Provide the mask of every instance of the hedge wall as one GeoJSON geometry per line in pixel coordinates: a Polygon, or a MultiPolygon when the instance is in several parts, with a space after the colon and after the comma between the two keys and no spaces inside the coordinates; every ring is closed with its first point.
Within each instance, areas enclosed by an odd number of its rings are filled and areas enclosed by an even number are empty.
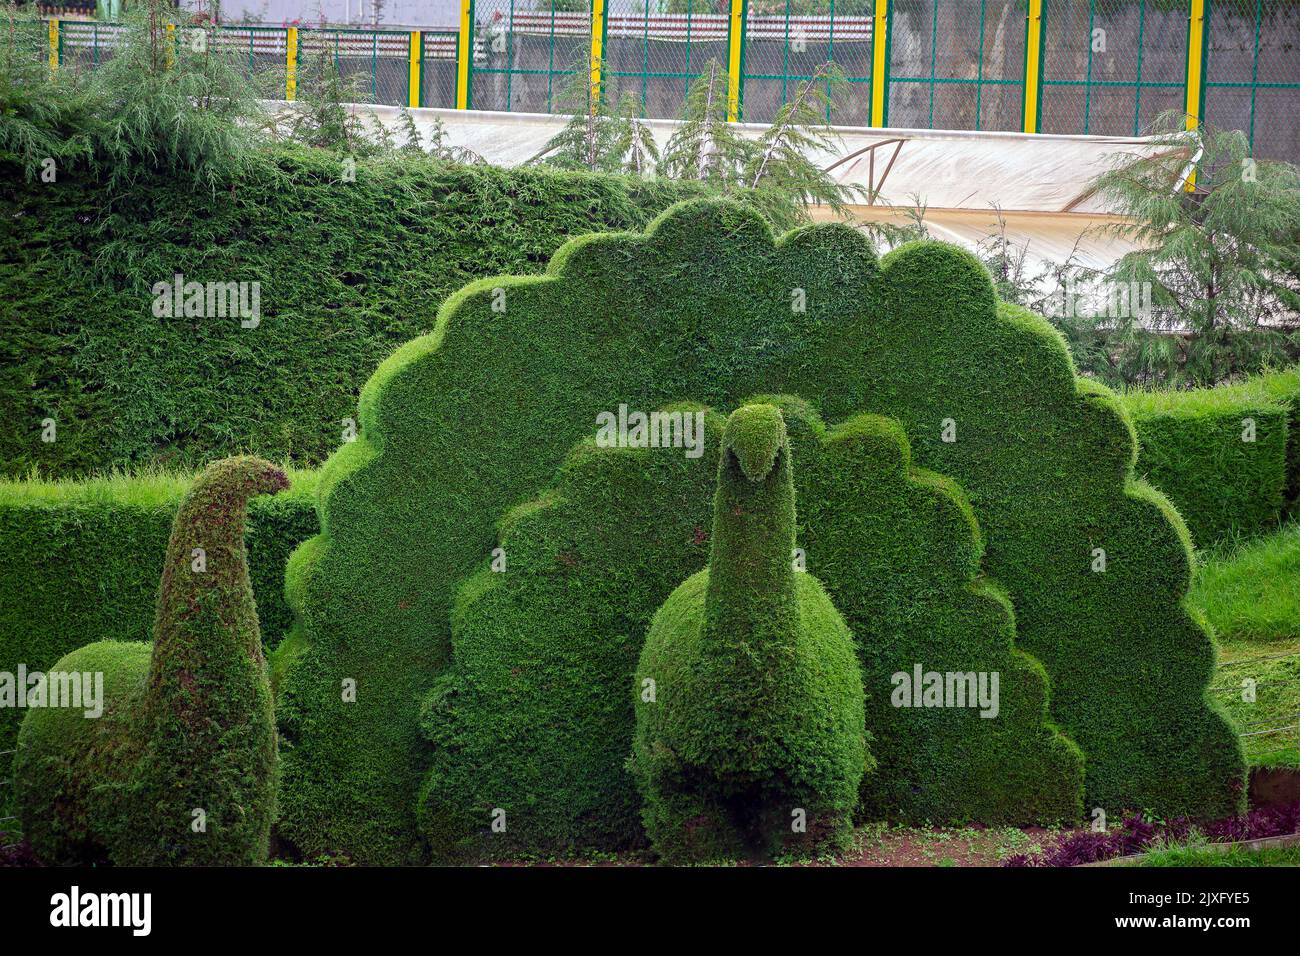
{"type": "Polygon", "coordinates": [[[1140,448],[1137,470],[1171,499],[1185,520],[1197,546],[1206,547],[1231,534],[1251,535],[1275,527],[1282,511],[1293,503],[1300,485],[1300,369],[1255,377],[1240,385],[1174,392],[1130,393],[1123,397],[1139,436],[1140,448]],[[1253,441],[1246,440],[1253,421],[1253,441]]]}
{"type": "Polygon", "coordinates": [[[830,422],[868,411],[900,422],[919,466],[953,478],[967,492],[986,539],[986,570],[1008,590],[1016,613],[1019,646],[1043,663],[1053,683],[1052,717],[1086,754],[1088,806],[1214,817],[1243,805],[1244,765],[1233,729],[1203,695],[1214,662],[1210,634],[1182,607],[1193,561],[1186,530],[1165,498],[1132,477],[1137,441],[1121,403],[1105,389],[1076,378],[1065,343],[1042,319],[997,301],[987,273],[971,255],[942,243],[909,244],[878,260],[867,238],[843,224],[806,227],[777,240],[758,214],[729,202],[699,200],[675,206],[642,234],[587,235],[559,249],[545,276],[481,279],[445,300],[434,333],[407,343],[381,365],[360,395],[361,437],[335,452],[322,473],[321,535],[297,549],[288,568],[287,593],[300,619],[300,651],[280,681],[280,720],[286,740],[281,827],[305,851],[346,850],[363,863],[408,862],[423,858],[414,812],[429,747],[420,730],[418,701],[447,666],[454,589],[490,555],[500,517],[547,486],[568,449],[591,429],[595,414],[620,406],[649,409],[686,398],[725,409],[754,394],[799,394],[830,422]],[[340,682],[356,681],[356,703],[340,702],[340,682]]]}
{"type": "MultiPolygon", "coordinates": [[[[191,479],[167,474],[129,478],[117,477],[76,482],[0,481],[0,671],[14,672],[21,662],[30,670],[47,669],[66,653],[96,641],[148,641],[153,627],[160,578],[172,523],[191,479]]],[[[276,496],[257,498],[251,505],[246,539],[262,637],[270,648],[290,629],[291,615],[283,597],[283,574],[289,552],[317,530],[314,502],[316,472],[296,472],[291,490],[276,496]]],[[[0,750],[12,749],[23,711],[0,708],[0,750]]],[[[7,777],[10,756],[0,757],[0,779],[7,777]]],[[[4,787],[0,799],[9,797],[4,787]]]]}
{"type": "Polygon", "coordinates": [[[450,165],[426,158],[359,162],[355,182],[343,182],[338,159],[320,151],[285,146],[269,153],[243,183],[215,195],[170,181],[139,184],[117,195],[63,172],[55,184],[31,182],[19,171],[0,177],[0,370],[0,475],[24,475],[36,464],[46,476],[67,477],[106,467],[160,463],[192,470],[221,455],[250,452],[300,465],[319,463],[339,443],[344,419],[354,415],[357,392],[382,358],[398,345],[430,329],[442,298],[472,279],[491,274],[537,272],[569,236],[610,229],[640,228],[674,200],[699,192],[688,185],[539,170],[450,165]],[[260,282],[260,325],[243,329],[238,318],[156,318],[152,286],[179,273],[189,281],[260,282]],[[56,420],[57,441],[41,442],[42,420],[56,420]]]}

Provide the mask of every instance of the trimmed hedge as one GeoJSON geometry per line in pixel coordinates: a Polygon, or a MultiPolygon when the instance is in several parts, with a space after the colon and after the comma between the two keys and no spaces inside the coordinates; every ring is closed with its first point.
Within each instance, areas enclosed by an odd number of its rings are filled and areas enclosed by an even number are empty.
{"type": "Polygon", "coordinates": [[[879,262],[867,238],[844,224],[808,226],[777,240],[755,212],[722,200],[697,200],[669,209],[644,235],[610,234],[577,238],[557,252],[545,276],[486,279],[471,284],[444,302],[434,333],[408,343],[382,364],[361,393],[359,439],[334,453],[321,475],[321,535],[300,547],[289,562],[286,593],[300,617],[296,654],[280,684],[281,729],[293,746],[284,753],[283,831],[305,852],[344,850],[363,863],[422,860],[414,811],[429,750],[420,729],[418,702],[448,664],[454,588],[491,553],[498,518],[548,485],[567,449],[589,430],[596,414],[625,404],[643,410],[686,398],[726,408],[755,393],[800,393],[830,421],[867,411],[900,421],[920,466],[951,477],[966,490],[987,541],[986,568],[1009,592],[1017,616],[1019,646],[1042,661],[1053,682],[1052,717],[1087,755],[1088,803],[1114,814],[1128,807],[1211,818],[1235,811],[1244,803],[1244,766],[1235,734],[1203,694],[1214,661],[1210,636],[1182,606],[1193,561],[1186,530],[1165,498],[1132,478],[1137,442],[1122,406],[1108,390],[1076,378],[1064,341],[1039,317],[996,301],[987,273],[971,255],[942,243],[906,244],[879,262]],[[339,701],[343,680],[356,680],[356,703],[339,701]],[[1105,573],[1092,570],[1104,549],[1105,573]]]}
{"type": "Polygon", "coordinates": [[[282,470],[261,459],[242,457],[217,461],[196,478],[182,502],[172,528],[159,588],[153,642],[99,641],[76,650],[53,665],[57,673],[103,674],[105,694],[112,694],[97,720],[86,717],[82,705],[27,708],[19,736],[14,768],[15,792],[24,834],[41,860],[56,864],[93,863],[105,858],[118,865],[250,865],[266,861],[276,800],[276,730],[244,539],[247,504],[254,496],[277,493],[290,483],[282,470]]]}
{"type": "Polygon", "coordinates": [[[1204,548],[1227,536],[1255,534],[1275,527],[1284,507],[1294,499],[1300,475],[1300,370],[1256,377],[1240,385],[1196,390],[1125,394],[1124,401],[1139,435],[1140,451],[1137,470],[1168,496],[1186,521],[1194,542],[1204,548]]]}
{"type": "Polygon", "coordinates": [[[842,850],[850,843],[860,783],[871,762],[866,743],[862,679],[852,634],[818,581],[792,566],[796,533],[794,465],[782,413],[771,404],[744,405],[728,418],[719,464],[709,565],[679,586],[656,612],[643,646],[633,691],[637,703],[631,767],[645,800],[643,819],[652,845],[665,862],[678,863],[842,850]]]}
{"type": "MultiPolygon", "coordinates": [[[[170,528],[192,479],[168,474],[57,482],[0,480],[0,671],[14,672],[21,662],[30,670],[45,670],[70,651],[94,641],[142,641],[151,633],[170,528]]],[[[283,598],[285,564],[292,549],[319,529],[314,508],[316,472],[292,472],[293,489],[275,496],[257,498],[251,503],[246,538],[261,632],[269,649],[289,630],[293,618],[283,598]]],[[[23,713],[0,707],[0,750],[12,749],[23,713]]],[[[0,757],[0,777],[7,777],[11,757],[0,757]]],[[[0,795],[8,799],[8,787],[0,795]]]]}
{"type": "Polygon", "coordinates": [[[31,181],[19,171],[0,178],[0,327],[0,474],[25,475],[34,464],[47,476],[72,477],[110,466],[196,468],[215,457],[245,451],[306,466],[321,462],[337,445],[361,386],[382,358],[403,342],[429,330],[443,297],[484,274],[537,272],[569,236],[607,229],[640,228],[673,201],[698,194],[702,187],[576,173],[455,165],[403,154],[398,160],[359,160],[355,183],[343,182],[338,158],[322,151],[284,145],[270,150],[239,185],[216,194],[171,180],[142,181],[111,197],[98,184],[61,171],[57,185],[31,181]],[[190,282],[259,282],[261,320],[257,328],[242,328],[239,318],[155,318],[153,286],[180,273],[190,282]],[[41,442],[42,420],[56,420],[57,441],[41,442]]]}

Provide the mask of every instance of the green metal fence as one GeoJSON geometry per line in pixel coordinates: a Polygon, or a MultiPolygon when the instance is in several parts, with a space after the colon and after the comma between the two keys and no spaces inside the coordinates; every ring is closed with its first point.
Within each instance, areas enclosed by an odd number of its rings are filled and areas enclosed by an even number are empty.
{"type": "MultiPolygon", "coordinates": [[[[1141,135],[1164,110],[1184,110],[1213,125],[1245,131],[1257,156],[1300,160],[1300,0],[465,0],[460,25],[417,33],[348,30],[298,31],[298,51],[305,69],[314,57],[329,56],[369,102],[548,113],[582,108],[564,93],[596,57],[605,89],[616,97],[630,94],[645,117],[670,118],[679,115],[689,82],[714,62],[729,73],[736,119],[767,122],[826,61],[834,61],[849,80],[827,117],[841,125],[1113,135],[1141,135]],[[1193,34],[1204,48],[1188,51],[1193,34]]],[[[91,68],[112,54],[113,25],[67,22],[56,40],[62,61],[91,68]]],[[[284,70],[288,31],[274,27],[222,28],[223,42],[246,46],[251,71],[284,70]]]]}

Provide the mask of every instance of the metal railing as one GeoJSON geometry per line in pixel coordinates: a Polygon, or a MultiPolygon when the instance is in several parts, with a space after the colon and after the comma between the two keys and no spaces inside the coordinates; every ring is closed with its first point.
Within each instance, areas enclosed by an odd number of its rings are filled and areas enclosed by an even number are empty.
{"type": "MultiPolygon", "coordinates": [[[[1117,135],[1141,135],[1161,111],[1182,109],[1191,129],[1201,122],[1244,131],[1259,156],[1297,160],[1300,152],[1300,6],[1295,0],[462,0],[458,25],[411,32],[226,26],[214,31],[223,45],[248,51],[249,69],[284,72],[285,96],[292,99],[298,63],[326,55],[376,104],[535,112],[573,112],[563,93],[580,70],[615,96],[632,95],[643,116],[669,118],[679,114],[690,81],[712,60],[727,70],[730,118],[766,122],[826,61],[834,61],[848,80],[827,118],[841,125],[1117,135]]],[[[94,21],[50,21],[51,64],[92,68],[110,55],[119,27],[94,21]]]]}

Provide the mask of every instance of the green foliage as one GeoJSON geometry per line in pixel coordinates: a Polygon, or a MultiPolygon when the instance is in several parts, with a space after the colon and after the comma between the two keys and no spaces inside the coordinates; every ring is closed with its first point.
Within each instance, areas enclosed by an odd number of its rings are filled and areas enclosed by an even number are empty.
{"type": "Polygon", "coordinates": [[[1222,641],[1235,644],[1250,643],[1265,645],[1283,642],[1300,642],[1300,524],[1290,522],[1275,533],[1236,546],[1218,549],[1207,556],[1198,570],[1188,602],[1203,613],[1222,641]]]}
{"type": "Polygon", "coordinates": [[[696,186],[567,173],[455,165],[414,156],[357,161],[355,182],[346,182],[339,157],[288,145],[278,147],[232,191],[207,192],[169,178],[141,181],[107,200],[98,183],[62,175],[57,186],[26,182],[18,169],[0,185],[0,324],[0,470],[12,477],[39,466],[43,474],[66,478],[113,465],[194,468],[216,456],[244,450],[302,465],[318,463],[337,445],[359,389],[379,361],[402,342],[429,330],[440,301],[467,281],[497,272],[534,273],[568,236],[605,229],[639,228],[674,200],[698,193],[696,186]],[[242,328],[238,318],[154,318],[152,287],[178,273],[193,281],[260,281],[262,317],[257,329],[242,328]],[[57,442],[41,442],[41,421],[57,420],[57,442]]]}
{"type": "Polygon", "coordinates": [[[1197,546],[1205,548],[1230,535],[1251,535],[1276,527],[1288,482],[1287,456],[1290,408],[1270,395],[1255,381],[1239,386],[1168,392],[1131,392],[1123,397],[1141,442],[1137,471],[1169,497],[1182,515],[1197,546]]]}
{"type": "Polygon", "coordinates": [[[1110,209],[1132,220],[1106,229],[1137,244],[1105,274],[1109,282],[1150,284],[1155,316],[1104,316],[1059,320],[1085,369],[1113,384],[1211,385],[1293,360],[1300,349],[1295,313],[1300,309],[1300,171],[1294,165],[1253,159],[1243,132],[1206,129],[1190,134],[1184,131],[1182,112],[1161,116],[1150,156],[1127,157],[1090,184],[1110,209]],[[1181,188],[1189,169],[1195,169],[1196,193],[1190,194],[1181,188]]]}
{"type": "Polygon", "coordinates": [[[1252,734],[1243,738],[1244,749],[1251,766],[1300,767],[1300,729],[1295,726],[1300,707],[1300,525],[1291,522],[1272,535],[1223,545],[1204,555],[1187,602],[1211,622],[1219,642],[1220,660],[1213,682],[1213,695],[1221,701],[1240,732],[1252,734]],[[1244,682],[1251,681],[1250,695],[1244,682]]]}
{"type": "MultiPolygon", "coordinates": [[[[438,859],[487,859],[522,853],[607,850],[640,845],[644,840],[637,792],[625,767],[634,721],[629,689],[651,615],[677,583],[702,567],[708,555],[708,506],[714,490],[722,418],[712,412],[705,418],[704,454],[690,459],[681,450],[596,446],[589,437],[566,457],[554,485],[533,502],[512,509],[502,520],[498,545],[504,560],[469,577],[458,589],[452,614],[452,661],[425,698],[420,725],[432,746],[429,771],[420,796],[420,833],[438,859]],[[507,812],[505,833],[490,832],[488,812],[498,806],[507,812]]],[[[698,406],[682,405],[670,409],[684,416],[704,411],[698,406]]]]}
{"type": "Polygon", "coordinates": [[[102,718],[89,718],[76,708],[52,707],[29,709],[20,731],[15,766],[15,790],[24,832],[41,858],[52,863],[88,862],[104,857],[120,865],[249,865],[265,861],[275,806],[276,730],[243,539],[247,500],[288,487],[285,473],[259,458],[231,458],[213,464],[192,484],[172,527],[159,588],[153,646],[102,640],[73,652],[55,664],[53,671],[103,673],[108,701],[102,718]],[[195,809],[203,811],[202,827],[196,827],[195,809]]]}
{"type": "Polygon", "coordinates": [[[846,84],[842,71],[833,63],[822,64],[808,80],[800,82],[793,97],[779,108],[771,125],[755,140],[746,136],[728,121],[728,74],[716,60],[710,60],[701,74],[690,84],[678,126],[665,147],[657,174],[673,179],[702,181],[720,195],[744,198],[778,226],[790,226],[807,219],[807,206],[822,203],[838,214],[860,191],[858,187],[842,186],[808,157],[831,152],[840,140],[827,121],[833,98],[843,92],[846,84]]]}
{"type": "Polygon", "coordinates": [[[29,181],[48,168],[48,161],[53,161],[55,170],[87,159],[92,150],[84,131],[89,107],[83,86],[76,75],[64,70],[51,75],[48,65],[48,36],[45,25],[34,7],[20,7],[6,1],[0,9],[0,163],[20,169],[29,181]]]}
{"type": "Polygon", "coordinates": [[[649,129],[639,116],[635,99],[629,92],[620,96],[616,103],[610,103],[609,83],[592,83],[592,77],[600,62],[589,55],[574,66],[569,81],[559,95],[560,108],[572,112],[569,122],[545,144],[542,150],[528,161],[565,169],[643,176],[648,174],[659,157],[658,148],[649,129]]]}
{"type": "Polygon", "coordinates": [[[372,156],[383,150],[382,144],[368,134],[360,117],[347,104],[365,101],[368,95],[362,88],[363,76],[355,73],[346,78],[341,74],[337,60],[328,49],[320,49],[312,56],[300,59],[296,79],[295,98],[284,114],[281,127],[284,136],[306,146],[329,150],[343,155],[372,156]]]}
{"type": "Polygon", "coordinates": [[[566,451],[588,431],[596,413],[626,404],[649,409],[684,398],[725,409],[754,394],[798,393],[830,422],[868,411],[900,422],[919,466],[953,478],[968,494],[987,544],[985,568],[1013,596],[1018,646],[1042,662],[1053,682],[1052,718],[1088,757],[1088,806],[1219,816],[1241,806],[1243,767],[1234,734],[1202,695],[1214,660],[1209,635],[1181,606],[1192,568],[1186,531],[1165,498],[1131,478],[1137,443],[1123,407],[1105,388],[1075,378],[1064,343],[1040,318],[995,301],[986,270],[968,254],[942,243],[910,243],[878,261],[868,241],[844,224],[810,226],[777,240],[754,211],[722,200],[694,200],[664,213],[646,234],[583,236],[560,249],[545,276],[484,279],[446,300],[433,333],[405,344],[380,366],[360,396],[361,435],[334,455],[321,475],[321,535],[301,545],[289,562],[286,593],[299,617],[296,655],[280,683],[281,726],[286,738],[283,827],[305,853],[344,848],[359,862],[405,862],[422,858],[413,812],[428,756],[416,704],[448,665],[454,588],[490,557],[499,518],[549,485],[566,451]],[[342,679],[357,680],[357,703],[339,702],[342,679]],[[1108,553],[1105,573],[1091,570],[1099,546],[1108,553]]]}
{"type": "Polygon", "coordinates": [[[1040,663],[1017,649],[1011,600],[1001,587],[980,574],[983,544],[975,514],[961,489],[950,479],[912,466],[910,443],[898,422],[862,414],[827,430],[811,412],[794,415],[787,405],[787,415],[810,432],[807,442],[797,444],[802,545],[810,568],[827,588],[855,636],[866,690],[867,728],[874,734],[879,770],[864,781],[859,817],[922,823],[1046,824],[1077,821],[1082,815],[1083,754],[1048,719],[1048,679],[1040,663]],[[975,676],[976,686],[963,685],[964,707],[921,707],[922,687],[913,681],[918,664],[923,672],[975,676]],[[977,705],[974,693],[981,675],[999,680],[997,715],[977,705]],[[899,676],[908,679],[911,707],[898,706],[899,676]]]}
{"type": "MultiPolygon", "coordinates": [[[[192,477],[186,475],[150,474],[75,482],[0,482],[0,671],[13,673],[21,663],[31,670],[44,670],[91,639],[132,643],[149,638],[170,529],[192,477]]],[[[285,562],[292,549],[319,529],[314,508],[315,472],[292,472],[293,489],[277,496],[256,498],[250,505],[246,542],[261,631],[268,650],[276,646],[293,621],[283,596],[285,562]]],[[[0,707],[0,751],[13,749],[23,712],[0,707]]],[[[7,778],[11,757],[0,757],[0,777],[7,778]]]]}
{"type": "Polygon", "coordinates": [[[864,726],[862,680],[850,631],[818,582],[791,567],[796,527],[793,465],[782,415],[774,405],[745,405],[731,415],[722,439],[708,568],[687,579],[654,614],[636,674],[636,726],[631,767],[645,800],[643,818],[652,845],[666,863],[702,862],[754,855],[767,858],[787,851],[810,853],[844,849],[849,842],[860,781],[870,765],[864,726]]]}
{"type": "Polygon", "coordinates": [[[1145,867],[1251,867],[1300,866],[1300,846],[1284,846],[1253,850],[1241,848],[1216,848],[1212,845],[1192,843],[1184,846],[1171,846],[1146,854],[1138,865],[1145,867]]]}

